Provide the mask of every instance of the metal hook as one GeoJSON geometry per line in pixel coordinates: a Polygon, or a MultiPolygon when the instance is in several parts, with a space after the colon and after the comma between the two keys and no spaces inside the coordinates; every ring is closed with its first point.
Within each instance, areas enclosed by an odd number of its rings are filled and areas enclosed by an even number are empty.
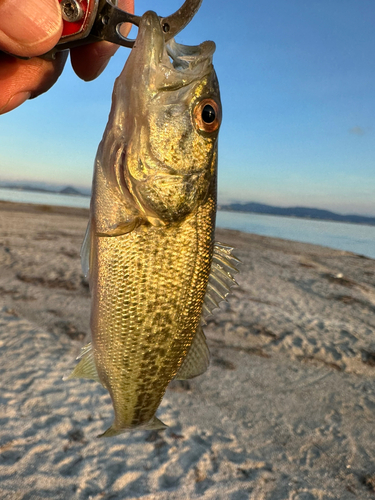
{"type": "MultiPolygon", "coordinates": [[[[59,51],[75,46],[93,42],[95,41],[104,40],[130,48],[133,47],[135,40],[130,39],[122,35],[120,31],[122,24],[129,23],[139,26],[141,16],[134,15],[120,9],[114,3],[109,0],[99,0],[98,9],[93,24],[88,37],[70,42],[66,42],[62,39],[56,47],[59,51]]],[[[172,15],[165,17],[160,17],[160,22],[167,41],[172,38],[184,28],[192,19],[200,8],[202,0],[185,0],[184,4],[172,15]]]]}
{"type": "Polygon", "coordinates": [[[185,28],[193,18],[198,11],[201,5],[202,0],[186,0],[180,9],[179,9],[173,14],[164,18],[161,18],[161,22],[162,28],[165,34],[166,41],[172,38],[177,34],[184,28],[185,28]]]}
{"type": "MultiPolygon", "coordinates": [[[[61,8],[64,25],[62,37],[55,47],[41,57],[48,60],[56,58],[56,53],[65,50],[75,47],[105,40],[125,47],[132,48],[135,41],[123,36],[120,31],[122,23],[130,23],[138,27],[141,17],[122,10],[117,7],[117,0],[59,0],[61,8]]],[[[160,17],[161,26],[165,35],[165,40],[168,41],[181,31],[192,19],[200,8],[202,0],[185,0],[184,4],[172,15],[165,17],[160,17]]]]}

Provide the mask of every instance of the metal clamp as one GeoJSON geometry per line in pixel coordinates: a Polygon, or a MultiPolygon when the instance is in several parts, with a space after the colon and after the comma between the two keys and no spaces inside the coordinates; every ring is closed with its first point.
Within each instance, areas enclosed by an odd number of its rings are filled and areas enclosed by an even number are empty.
{"type": "MultiPolygon", "coordinates": [[[[109,0],[59,0],[61,6],[64,26],[62,36],[55,49],[53,49],[58,51],[68,49],[77,46],[104,40],[129,48],[133,47],[135,40],[130,39],[122,35],[120,31],[122,23],[130,23],[139,27],[140,16],[131,14],[118,8],[117,5],[109,0]]],[[[167,41],[172,38],[184,28],[196,14],[200,7],[202,0],[186,0],[180,9],[170,16],[164,17],[160,17],[160,22],[167,41]]]]}

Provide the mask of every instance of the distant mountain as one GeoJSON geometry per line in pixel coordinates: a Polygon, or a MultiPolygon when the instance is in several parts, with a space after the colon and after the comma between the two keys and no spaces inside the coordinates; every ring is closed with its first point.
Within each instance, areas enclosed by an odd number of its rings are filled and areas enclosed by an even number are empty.
{"type": "Polygon", "coordinates": [[[48,187],[43,187],[37,184],[34,185],[18,183],[11,183],[1,182],[0,187],[8,189],[20,190],[37,192],[52,193],[58,194],[71,195],[90,196],[89,189],[84,189],[85,192],[80,191],[72,186],[68,186],[62,189],[58,186],[48,187]]]}
{"type": "Polygon", "coordinates": [[[56,192],[49,189],[36,186],[19,184],[2,184],[0,187],[2,187],[8,189],[21,190],[37,192],[56,192]]]}
{"type": "Polygon", "coordinates": [[[322,220],[326,220],[342,222],[354,223],[371,225],[375,225],[375,217],[371,217],[358,215],[342,215],[327,210],[305,207],[286,207],[286,208],[251,202],[247,203],[235,203],[218,206],[219,210],[230,211],[248,212],[272,215],[295,217],[322,220]]]}
{"type": "Polygon", "coordinates": [[[60,194],[69,195],[81,195],[82,197],[82,193],[73,187],[71,186],[67,186],[67,187],[59,191],[60,194]]]}

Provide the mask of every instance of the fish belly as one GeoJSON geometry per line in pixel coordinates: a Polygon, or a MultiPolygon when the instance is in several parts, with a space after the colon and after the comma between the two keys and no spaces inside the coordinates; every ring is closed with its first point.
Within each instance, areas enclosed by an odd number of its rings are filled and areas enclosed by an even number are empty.
{"type": "Polygon", "coordinates": [[[95,250],[93,272],[90,279],[92,286],[92,312],[91,323],[95,361],[100,379],[111,395],[115,413],[114,429],[120,430],[144,425],[152,420],[168,385],[175,375],[186,356],[200,322],[203,302],[212,262],[215,205],[210,199],[195,215],[184,221],[181,225],[158,228],[148,225],[141,226],[130,233],[115,237],[95,237],[95,250]]]}

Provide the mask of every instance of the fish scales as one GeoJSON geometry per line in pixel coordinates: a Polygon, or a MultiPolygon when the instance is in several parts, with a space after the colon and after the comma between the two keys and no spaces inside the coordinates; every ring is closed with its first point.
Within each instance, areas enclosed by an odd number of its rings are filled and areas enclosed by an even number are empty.
{"type": "Polygon", "coordinates": [[[154,429],[166,427],[154,415],[169,383],[173,378],[187,379],[203,373],[208,365],[208,349],[201,327],[203,316],[225,298],[234,280],[229,270],[234,269],[230,248],[214,243],[217,179],[217,140],[221,117],[221,108],[219,88],[212,62],[215,44],[207,41],[196,47],[181,46],[172,40],[166,45],[158,16],[150,11],[142,16],[136,42],[121,74],[115,83],[109,120],[97,153],[95,166],[89,224],[81,254],[84,271],[88,273],[92,298],[91,315],[92,344],[83,348],[81,360],[70,376],[92,379],[101,383],[111,395],[115,416],[113,424],[102,436],[109,437],[134,428],[154,429]]]}
{"type": "Polygon", "coordinates": [[[115,426],[132,426],[152,419],[168,384],[176,374],[190,346],[201,317],[203,299],[211,266],[214,203],[211,199],[194,217],[177,227],[159,229],[151,228],[115,238],[100,238],[98,246],[98,292],[94,296],[93,309],[97,314],[96,333],[94,342],[98,366],[105,367],[99,373],[114,402],[115,414],[115,426]]]}

